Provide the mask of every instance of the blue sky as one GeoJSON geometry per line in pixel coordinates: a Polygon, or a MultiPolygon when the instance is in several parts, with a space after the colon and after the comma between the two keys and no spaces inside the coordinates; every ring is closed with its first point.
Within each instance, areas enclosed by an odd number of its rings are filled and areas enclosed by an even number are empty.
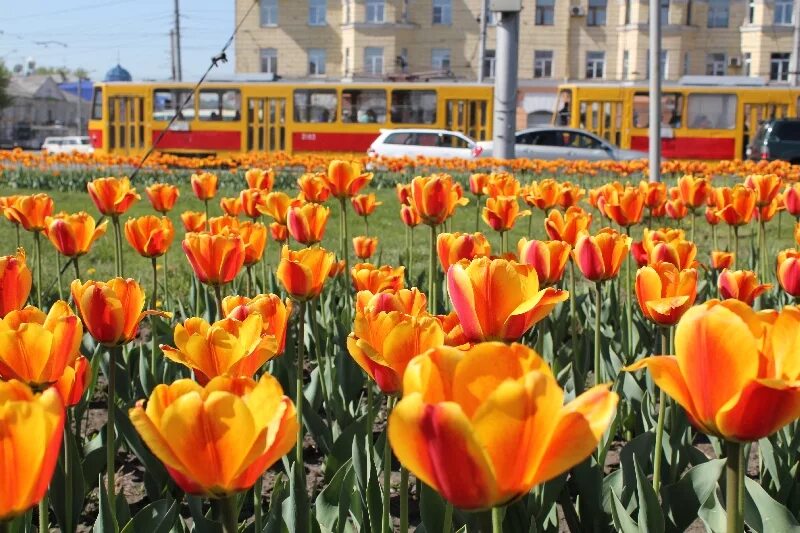
{"type": "MultiPolygon", "coordinates": [[[[119,61],[137,79],[169,79],[171,72],[169,32],[173,25],[173,0],[30,0],[23,2],[16,0],[0,0],[0,59],[10,67],[32,57],[38,65],[71,68],[82,67],[90,71],[92,79],[101,80],[107,71],[119,61]]],[[[184,80],[196,80],[208,66],[211,57],[221,49],[234,27],[234,0],[181,0],[182,59],[184,80]]],[[[214,78],[233,73],[233,44],[228,52],[230,62],[214,72],[214,78]]]]}

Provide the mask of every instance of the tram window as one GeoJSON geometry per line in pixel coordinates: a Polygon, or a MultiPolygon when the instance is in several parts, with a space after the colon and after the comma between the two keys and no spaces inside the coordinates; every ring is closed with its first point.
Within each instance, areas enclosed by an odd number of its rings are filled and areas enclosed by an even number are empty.
{"type": "Polygon", "coordinates": [[[435,91],[429,90],[393,90],[391,97],[391,122],[401,124],[432,124],[436,123],[437,106],[437,95],[435,91]]]}
{"type": "Polygon", "coordinates": [[[178,116],[178,120],[192,120],[195,114],[194,112],[193,91],[189,90],[173,89],[155,89],[153,95],[153,120],[166,121],[171,120],[176,113],[178,108],[183,104],[183,108],[178,116]]]}
{"type": "Polygon", "coordinates": [[[303,89],[294,91],[294,120],[298,122],[315,123],[331,123],[336,121],[337,95],[335,89],[303,89]]]}
{"type": "Polygon", "coordinates": [[[557,125],[568,126],[571,124],[571,113],[572,91],[567,89],[561,91],[558,98],[556,114],[554,116],[557,125]]]}
{"type": "Polygon", "coordinates": [[[237,121],[241,119],[240,103],[241,99],[239,90],[225,90],[207,89],[199,91],[198,100],[198,111],[199,119],[203,121],[237,121]]]}
{"type": "Polygon", "coordinates": [[[737,99],[736,95],[730,94],[692,94],[688,96],[688,127],[694,129],[733,129],[735,126],[737,99]]]}
{"type": "MultiPolygon", "coordinates": [[[[683,122],[682,112],[683,106],[683,95],[674,93],[662,94],[661,115],[661,127],[680,128],[683,122]]],[[[645,93],[636,93],[633,98],[632,128],[649,128],[649,94],[645,93]]]]}
{"type": "Polygon", "coordinates": [[[371,90],[347,89],[342,91],[342,121],[350,123],[386,123],[386,94],[385,90],[371,90]]]}
{"type": "Polygon", "coordinates": [[[93,95],[93,99],[91,117],[94,120],[102,119],[102,87],[95,87],[93,95]]]}

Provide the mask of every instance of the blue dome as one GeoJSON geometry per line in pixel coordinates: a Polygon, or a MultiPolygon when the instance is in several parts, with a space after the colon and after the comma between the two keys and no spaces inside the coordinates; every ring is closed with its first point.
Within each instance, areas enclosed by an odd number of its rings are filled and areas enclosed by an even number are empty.
{"type": "Polygon", "coordinates": [[[132,81],[132,77],[130,73],[120,65],[118,64],[108,71],[105,76],[104,81],[108,82],[127,81],[132,81]]]}

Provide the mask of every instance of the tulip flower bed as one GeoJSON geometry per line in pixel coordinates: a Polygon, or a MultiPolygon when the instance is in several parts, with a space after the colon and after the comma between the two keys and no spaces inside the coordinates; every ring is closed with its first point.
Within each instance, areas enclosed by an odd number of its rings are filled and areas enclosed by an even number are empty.
{"type": "MultiPolygon", "coordinates": [[[[793,167],[774,165],[775,173],[744,173],[749,165],[707,167],[654,184],[639,180],[643,167],[611,170],[580,163],[554,180],[564,166],[514,168],[515,172],[473,173],[467,166],[409,177],[407,166],[367,173],[355,161],[286,159],[280,172],[245,167],[252,159],[229,160],[227,170],[186,172],[180,159],[161,159],[135,181],[80,173],[92,160],[32,159],[14,152],[2,171],[14,194],[2,198],[0,291],[0,532],[43,530],[250,532],[529,531],[800,531],[797,428],[800,409],[800,259],[799,194],[793,167]]],[[[118,171],[125,161],[104,161],[118,171]]]]}

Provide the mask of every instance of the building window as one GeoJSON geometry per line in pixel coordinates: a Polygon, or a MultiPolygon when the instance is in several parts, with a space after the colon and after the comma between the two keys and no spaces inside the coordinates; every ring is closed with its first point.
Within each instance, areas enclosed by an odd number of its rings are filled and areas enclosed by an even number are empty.
{"type": "Polygon", "coordinates": [[[345,49],[345,53],[343,65],[342,64],[343,69],[343,73],[344,77],[349,75],[351,71],[350,66],[350,49],[351,48],[347,47],[345,49]]]}
{"type": "Polygon", "coordinates": [[[689,75],[690,73],[690,54],[689,52],[685,52],[683,58],[683,75],[689,75]]]}
{"type": "Polygon", "coordinates": [[[385,19],[385,0],[366,0],[366,22],[371,23],[384,23],[385,19]]]}
{"type": "Polygon", "coordinates": [[[622,72],[621,76],[622,80],[627,80],[629,75],[629,55],[630,55],[628,50],[624,50],[622,58],[622,72]]]}
{"type": "Polygon", "coordinates": [[[432,24],[437,25],[448,25],[452,24],[452,11],[451,0],[433,0],[433,5],[432,24]]]}
{"type": "Polygon", "coordinates": [[[692,0],[687,0],[686,15],[686,25],[691,27],[692,23],[692,15],[693,11],[692,6],[693,8],[692,0]]]}
{"type": "Polygon", "coordinates": [[[726,54],[722,53],[712,53],[707,55],[706,66],[706,75],[723,76],[726,74],[726,54]]]}
{"type": "Polygon", "coordinates": [[[748,21],[749,25],[754,23],[755,15],[755,0],[748,0],[748,21]]]}
{"type": "Polygon", "coordinates": [[[743,61],[742,74],[745,76],[751,76],[752,61],[752,57],[750,52],[745,52],[743,55],[743,61]]]}
{"type": "Polygon", "coordinates": [[[606,20],[607,0],[588,0],[587,23],[588,26],[602,26],[606,25],[606,20]]]}
{"type": "Polygon", "coordinates": [[[483,76],[487,78],[494,78],[495,76],[496,54],[495,50],[486,49],[485,51],[483,69],[483,76]]]}
{"type": "Polygon", "coordinates": [[[770,80],[777,81],[787,81],[788,79],[789,64],[790,58],[790,53],[772,53],[770,56],[770,80]]]}
{"type": "Polygon", "coordinates": [[[730,7],[729,0],[709,0],[708,16],[707,23],[707,28],[727,28],[729,21],[729,9],[730,7]]]}
{"type": "Polygon", "coordinates": [[[431,65],[434,70],[441,70],[445,71],[450,69],[450,49],[438,48],[432,49],[431,61],[431,65]]]}
{"type": "Polygon", "coordinates": [[[605,65],[605,53],[593,51],[591,52],[587,52],[586,57],[586,79],[600,79],[604,77],[605,65]]]}
{"type": "Polygon", "coordinates": [[[309,25],[325,25],[326,23],[327,0],[309,0],[309,4],[308,21],[309,25]]]}
{"type": "Polygon", "coordinates": [[[324,75],[326,72],[326,49],[312,48],[308,50],[308,75],[324,75]]]}
{"type": "Polygon", "coordinates": [[[776,0],[774,8],[774,25],[790,25],[794,22],[792,20],[793,0],[776,0]]]}
{"type": "Polygon", "coordinates": [[[535,17],[535,25],[554,25],[554,8],[555,0],[536,0],[535,17]]]}
{"type": "Polygon", "coordinates": [[[670,0],[660,0],[660,7],[661,5],[660,14],[661,19],[660,21],[661,25],[669,25],[669,14],[670,0]]]}
{"type": "Polygon", "coordinates": [[[378,75],[382,75],[384,70],[384,51],[382,47],[366,47],[364,53],[364,69],[367,74],[378,75]]]}
{"type": "Polygon", "coordinates": [[[545,50],[536,50],[534,53],[534,78],[548,78],[552,77],[553,51],[545,50]]]}
{"type": "Polygon", "coordinates": [[[624,9],[625,9],[624,14],[624,22],[626,25],[631,23],[631,0],[625,0],[624,9]]]}
{"type": "Polygon", "coordinates": [[[266,48],[260,50],[261,72],[275,74],[278,72],[278,60],[277,49],[273,48],[266,48]]]}
{"type": "Polygon", "coordinates": [[[342,5],[343,24],[350,24],[351,6],[351,0],[342,0],[343,7],[342,5]]]}
{"type": "Polygon", "coordinates": [[[261,0],[260,5],[260,26],[278,26],[278,0],[261,0]]]}

